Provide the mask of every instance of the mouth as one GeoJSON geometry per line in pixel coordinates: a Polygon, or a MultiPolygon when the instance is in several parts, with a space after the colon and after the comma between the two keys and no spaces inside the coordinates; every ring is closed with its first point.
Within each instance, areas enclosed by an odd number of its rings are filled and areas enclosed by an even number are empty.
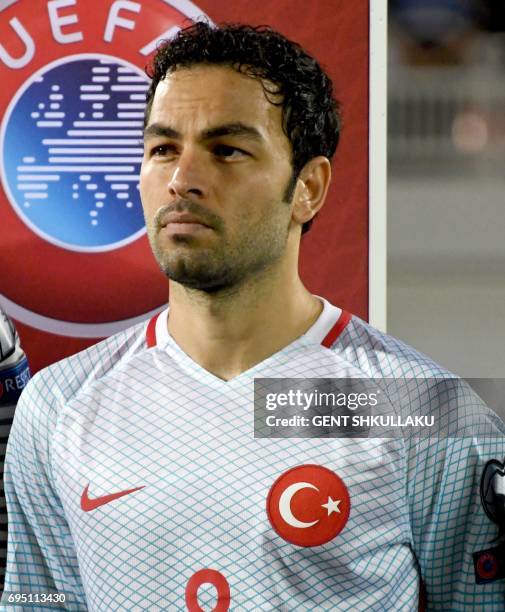
{"type": "Polygon", "coordinates": [[[185,235],[203,232],[214,229],[197,216],[187,213],[170,213],[162,220],[161,227],[161,231],[171,236],[184,234],[185,235]]]}
{"type": "Polygon", "coordinates": [[[161,226],[163,228],[169,225],[200,225],[208,228],[211,226],[205,222],[197,216],[189,213],[176,213],[172,212],[165,216],[162,221],[161,226]]]}

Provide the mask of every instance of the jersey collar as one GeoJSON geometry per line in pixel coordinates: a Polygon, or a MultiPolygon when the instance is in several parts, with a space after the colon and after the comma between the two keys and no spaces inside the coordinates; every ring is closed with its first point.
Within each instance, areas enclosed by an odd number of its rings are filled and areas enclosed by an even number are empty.
{"type": "MultiPolygon", "coordinates": [[[[323,303],[323,309],[320,315],[316,321],[303,336],[308,341],[330,348],[337,339],[352,317],[350,313],[343,311],[338,307],[333,305],[325,299],[319,296],[315,296],[323,303]]],[[[163,349],[169,341],[170,337],[168,331],[168,319],[169,309],[168,307],[161,312],[150,319],[147,325],[146,332],[146,341],[149,348],[156,346],[163,349]]]]}

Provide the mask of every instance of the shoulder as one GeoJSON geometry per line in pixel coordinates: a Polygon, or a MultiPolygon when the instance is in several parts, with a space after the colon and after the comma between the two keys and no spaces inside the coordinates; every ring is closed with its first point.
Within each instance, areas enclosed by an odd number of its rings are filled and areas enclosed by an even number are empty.
{"type": "Polygon", "coordinates": [[[499,416],[491,408],[487,406],[466,381],[419,351],[398,339],[381,331],[357,317],[353,316],[331,347],[331,350],[340,355],[371,378],[382,380],[390,399],[400,413],[433,415],[437,416],[437,432],[443,432],[444,436],[473,437],[497,436],[503,439],[505,425],[499,416]]]}
{"type": "Polygon", "coordinates": [[[43,405],[54,408],[60,403],[67,402],[90,384],[106,377],[115,369],[123,367],[140,352],[148,350],[146,339],[147,320],[112,336],[92,346],[69,357],[59,361],[41,370],[30,380],[22,394],[20,400],[21,407],[25,407],[35,403],[39,407],[43,405]]]}
{"type": "Polygon", "coordinates": [[[356,316],[352,316],[345,327],[331,347],[332,350],[341,355],[372,377],[417,377],[421,378],[432,377],[456,377],[452,373],[421,352],[398,339],[374,327],[356,316]]]}
{"type": "Polygon", "coordinates": [[[147,322],[143,322],[133,327],[112,336],[72,356],[55,363],[38,372],[28,383],[21,395],[14,412],[14,418],[9,437],[7,463],[13,466],[30,466],[34,461],[50,470],[54,434],[69,402],[79,394],[87,392],[89,386],[101,378],[105,378],[118,367],[125,365],[140,352],[149,350],[146,341],[147,322]]]}

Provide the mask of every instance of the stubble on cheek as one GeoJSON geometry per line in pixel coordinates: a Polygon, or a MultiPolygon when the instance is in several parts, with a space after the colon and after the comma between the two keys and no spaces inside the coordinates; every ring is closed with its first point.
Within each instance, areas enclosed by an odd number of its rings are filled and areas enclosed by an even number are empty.
{"type": "MultiPolygon", "coordinates": [[[[284,251],[289,223],[286,198],[289,185],[281,196],[283,201],[273,200],[264,209],[264,213],[253,221],[244,214],[234,210],[225,225],[222,217],[212,214],[207,208],[193,202],[179,201],[180,209],[198,216],[215,227],[210,236],[169,235],[162,230],[160,223],[164,214],[172,208],[176,209],[178,204],[162,205],[157,208],[144,206],[144,213],[148,238],[154,255],[162,271],[167,278],[186,286],[209,291],[215,291],[221,288],[236,286],[273,265],[284,251]]],[[[151,195],[145,187],[140,191],[143,202],[150,201],[145,197],[151,195]]]]}

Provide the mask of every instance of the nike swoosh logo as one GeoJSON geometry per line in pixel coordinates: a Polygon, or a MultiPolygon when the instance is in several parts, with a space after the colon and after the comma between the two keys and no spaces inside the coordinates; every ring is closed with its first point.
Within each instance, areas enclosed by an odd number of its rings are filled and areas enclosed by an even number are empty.
{"type": "Polygon", "coordinates": [[[89,482],[83,492],[81,496],[81,508],[84,512],[88,512],[119,498],[144,488],[144,486],[139,487],[132,489],[122,491],[99,497],[92,499],[88,498],[89,482]]]}

